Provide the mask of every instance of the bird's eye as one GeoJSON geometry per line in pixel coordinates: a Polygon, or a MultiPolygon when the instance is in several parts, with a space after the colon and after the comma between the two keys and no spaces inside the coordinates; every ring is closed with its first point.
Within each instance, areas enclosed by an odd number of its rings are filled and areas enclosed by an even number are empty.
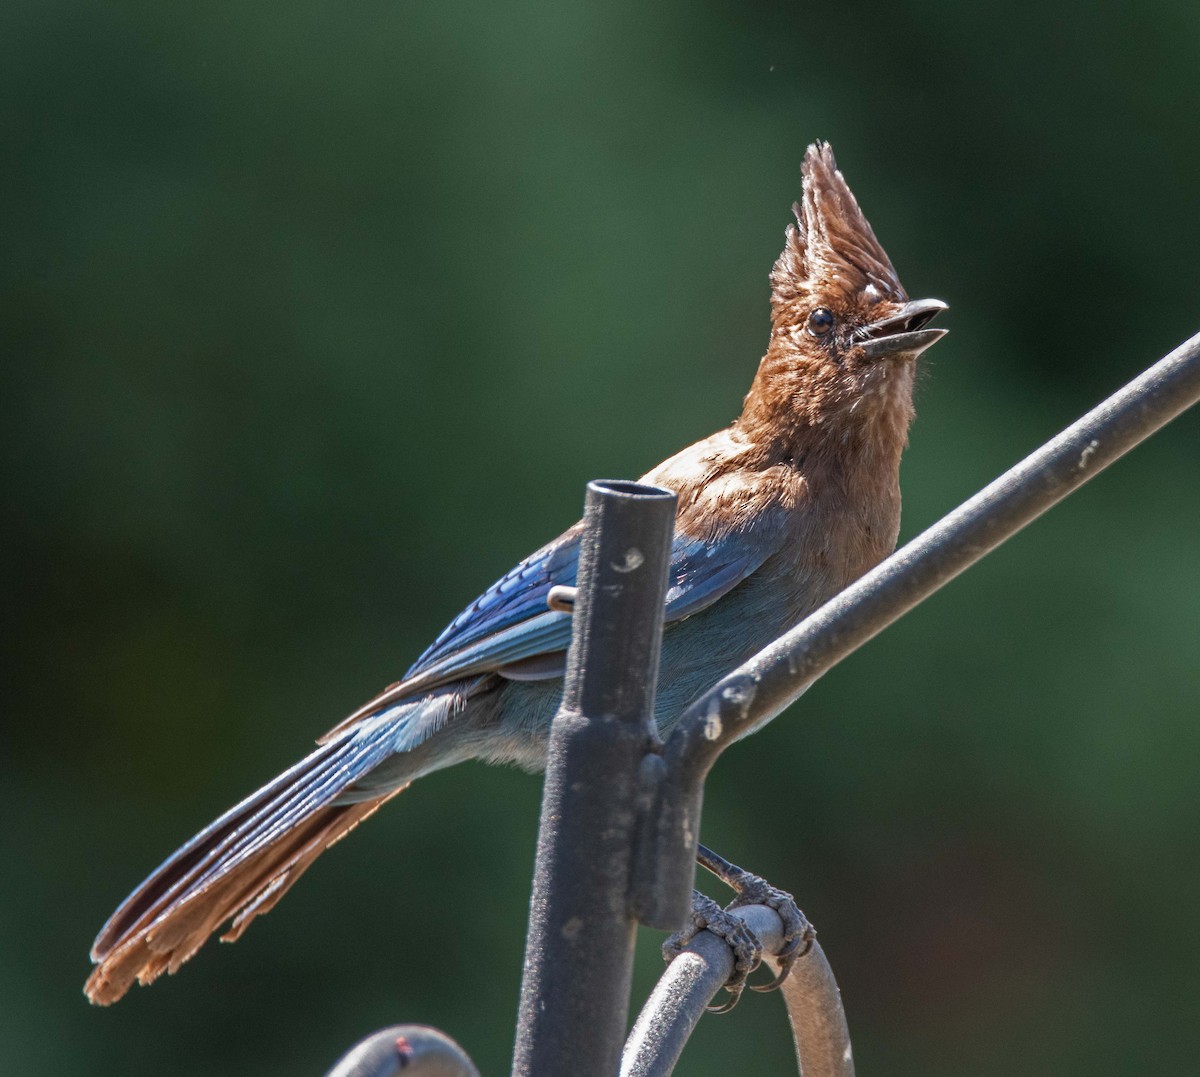
{"type": "Polygon", "coordinates": [[[808,319],[808,329],[815,337],[822,337],[828,334],[833,327],[835,319],[831,311],[822,307],[812,311],[808,319]]]}

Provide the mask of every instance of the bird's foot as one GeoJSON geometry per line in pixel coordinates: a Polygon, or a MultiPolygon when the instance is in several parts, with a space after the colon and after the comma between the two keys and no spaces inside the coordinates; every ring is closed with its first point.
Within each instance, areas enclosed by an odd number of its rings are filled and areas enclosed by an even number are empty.
{"type": "Polygon", "coordinates": [[[782,920],[784,945],[774,956],[779,965],[779,974],[768,983],[748,985],[754,991],[767,992],[778,989],[786,979],[796,961],[810,951],[816,936],[816,930],[799,908],[791,894],[775,887],[759,876],[737,869],[741,874],[738,884],[730,883],[738,893],[727,908],[731,910],[738,907],[761,904],[775,910],[782,920]]]}
{"type": "Polygon", "coordinates": [[[690,923],[667,939],[662,946],[663,959],[669,963],[682,952],[696,935],[707,930],[724,940],[731,950],[734,958],[734,971],[724,986],[731,998],[723,1005],[707,1007],[710,1012],[719,1013],[728,1012],[736,1005],[746,985],[747,976],[761,963],[762,947],[758,938],[739,917],[732,915],[720,907],[717,902],[698,891],[692,892],[692,907],[690,923]]]}
{"type": "MultiPolygon", "coordinates": [[[[779,974],[767,984],[746,985],[746,973],[739,977],[737,967],[728,987],[734,997],[714,1012],[726,1012],[736,1004],[745,985],[759,991],[771,991],[779,988],[786,979],[796,961],[810,951],[817,932],[798,907],[791,894],[775,887],[762,878],[735,865],[707,847],[699,845],[696,860],[736,892],[735,899],[721,912],[723,916],[740,921],[728,913],[735,908],[758,904],[764,905],[778,912],[783,926],[783,947],[774,957],[779,966],[779,974]]],[[[693,899],[693,920],[697,917],[695,893],[693,899]]],[[[759,963],[756,959],[746,972],[751,971],[759,963]]]]}

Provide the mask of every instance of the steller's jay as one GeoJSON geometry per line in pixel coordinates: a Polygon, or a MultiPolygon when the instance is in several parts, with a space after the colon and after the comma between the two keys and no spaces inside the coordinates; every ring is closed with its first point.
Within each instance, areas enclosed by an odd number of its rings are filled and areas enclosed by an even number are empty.
{"type": "MultiPolygon", "coordinates": [[[[899,465],[911,419],[915,359],[945,333],[925,326],[946,304],[934,299],[910,301],[825,143],[809,146],[802,168],[803,194],[771,276],[771,330],[767,349],[736,422],[654,467],[641,481],[675,490],[678,498],[655,718],[664,733],[691,700],[885,557],[897,541],[900,514],[899,465]]],[[[121,999],[135,978],[144,984],[183,965],[224,921],[233,919],[224,939],[237,939],[255,916],[271,909],[316,857],[416,778],[470,758],[542,769],[551,720],[559,704],[571,616],[547,605],[550,588],[575,584],[580,530],[578,524],[522,562],[457,616],[403,677],[324,736],[311,754],[208,826],[161,865],[117,909],[95,940],[86,994],[96,1004],[121,999]]]]}

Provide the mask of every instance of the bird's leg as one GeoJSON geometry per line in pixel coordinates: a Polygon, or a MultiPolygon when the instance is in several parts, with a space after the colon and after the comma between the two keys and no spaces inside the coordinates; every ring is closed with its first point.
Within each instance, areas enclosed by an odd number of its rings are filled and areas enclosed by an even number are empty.
{"type": "Polygon", "coordinates": [[[698,891],[693,891],[691,923],[665,941],[663,948],[664,960],[672,961],[699,932],[708,930],[724,939],[731,949],[735,958],[734,972],[725,986],[731,997],[725,1004],[708,1008],[715,1013],[728,1012],[736,1005],[746,985],[747,976],[761,963],[762,944],[739,917],[731,915],[728,910],[759,903],[775,910],[782,920],[784,944],[776,958],[780,965],[779,975],[766,985],[748,985],[758,991],[770,991],[778,988],[786,978],[796,960],[808,952],[815,937],[815,930],[797,906],[791,894],[774,887],[763,879],[733,864],[703,845],[698,845],[697,862],[737,892],[735,898],[726,909],[698,891]]]}

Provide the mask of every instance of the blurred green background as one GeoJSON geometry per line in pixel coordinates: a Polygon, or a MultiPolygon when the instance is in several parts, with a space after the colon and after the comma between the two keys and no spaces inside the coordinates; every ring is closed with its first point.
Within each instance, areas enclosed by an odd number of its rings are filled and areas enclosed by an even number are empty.
{"type": "MultiPolygon", "coordinates": [[[[904,470],[908,538],[1199,327],[1200,7],[1189,4],[737,4],[732,2],[163,4],[12,0],[0,7],[3,581],[8,663],[0,751],[0,1045],[5,1073],[317,1075],[360,1035],[395,1020],[430,1021],[457,1036],[489,1075],[508,1069],[540,783],[516,771],[465,765],[424,781],[325,858],[237,947],[208,946],[180,975],[102,1011],[82,999],[89,940],[119,899],[182,839],[305,751],[313,738],[402,671],[448,618],[517,559],[575,519],[587,478],[632,476],[735,416],[766,339],[767,287],[808,140],[827,138],[912,294],[949,300],[951,336],[928,356],[904,470]]],[[[1200,414],[1191,413],[845,663],[767,731],[731,751],[710,779],[704,822],[708,843],[797,893],[840,975],[862,1074],[1194,1074],[1200,1048],[1199,529],[1200,414]]],[[[751,996],[729,1017],[706,1020],[683,1059],[686,1074],[786,1072],[791,1050],[779,998],[751,996]]],[[[637,997],[658,974],[657,935],[644,933],[637,997]]]]}

